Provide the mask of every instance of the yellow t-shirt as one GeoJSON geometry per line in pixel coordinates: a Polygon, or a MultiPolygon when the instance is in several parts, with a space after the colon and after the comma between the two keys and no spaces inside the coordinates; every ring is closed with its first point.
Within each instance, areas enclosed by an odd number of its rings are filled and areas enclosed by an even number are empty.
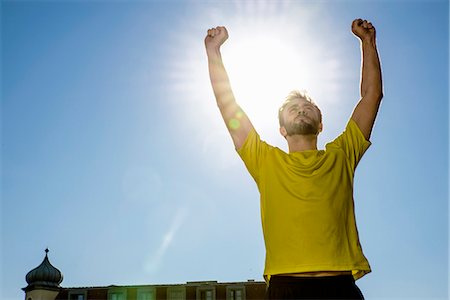
{"type": "Polygon", "coordinates": [[[350,119],[344,132],[332,142],[328,143],[324,150],[311,150],[287,153],[262,141],[254,128],[249,134],[242,148],[237,150],[249,172],[256,182],[261,196],[260,201],[262,225],[265,243],[266,253],[264,276],[266,280],[272,275],[278,274],[323,271],[352,271],[355,281],[371,271],[369,264],[363,253],[359,240],[354,211],[353,194],[353,181],[355,169],[360,159],[371,143],[366,140],[355,122],[350,119]]]}

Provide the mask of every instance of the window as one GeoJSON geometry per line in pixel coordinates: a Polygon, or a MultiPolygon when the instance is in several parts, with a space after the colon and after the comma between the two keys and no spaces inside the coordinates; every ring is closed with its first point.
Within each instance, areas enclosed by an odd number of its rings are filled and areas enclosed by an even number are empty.
{"type": "Polygon", "coordinates": [[[127,299],[126,289],[124,288],[112,288],[108,290],[108,300],[127,300],[126,297],[127,299]]]}
{"type": "Polygon", "coordinates": [[[155,300],[156,298],[156,289],[151,287],[147,288],[139,288],[137,291],[137,300],[155,300]]]}
{"type": "Polygon", "coordinates": [[[69,291],[69,300],[85,300],[87,299],[85,290],[81,292],[79,291],[69,291]]]}
{"type": "Polygon", "coordinates": [[[227,294],[227,300],[245,300],[246,298],[245,291],[245,287],[241,285],[238,285],[234,286],[229,286],[226,288],[227,294]]]}
{"type": "Polygon", "coordinates": [[[185,300],[186,296],[186,292],[185,287],[168,287],[167,290],[167,300],[185,300]]]}
{"type": "Polygon", "coordinates": [[[231,290],[230,293],[230,300],[242,300],[242,291],[240,290],[231,290]]]}
{"type": "Polygon", "coordinates": [[[203,290],[205,291],[200,291],[200,300],[213,300],[212,295],[212,291],[210,290],[203,290]]]}
{"type": "Polygon", "coordinates": [[[123,293],[117,292],[113,292],[115,293],[111,293],[110,298],[110,300],[126,300],[123,293]]]}
{"type": "Polygon", "coordinates": [[[197,300],[215,300],[215,289],[211,287],[198,287],[197,290],[197,300]]]}

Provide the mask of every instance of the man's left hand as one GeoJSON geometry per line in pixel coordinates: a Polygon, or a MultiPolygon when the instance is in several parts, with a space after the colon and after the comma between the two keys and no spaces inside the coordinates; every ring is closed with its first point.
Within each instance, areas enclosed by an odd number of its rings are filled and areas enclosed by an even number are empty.
{"type": "Polygon", "coordinates": [[[374,27],[371,22],[369,22],[366,20],[359,19],[355,19],[352,23],[352,30],[353,34],[354,34],[363,41],[367,39],[370,40],[374,40],[376,32],[374,27]]]}

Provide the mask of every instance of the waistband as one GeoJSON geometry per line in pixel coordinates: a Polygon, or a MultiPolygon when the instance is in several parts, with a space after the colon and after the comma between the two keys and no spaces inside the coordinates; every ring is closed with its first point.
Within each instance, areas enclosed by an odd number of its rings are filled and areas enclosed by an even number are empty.
{"type": "Polygon", "coordinates": [[[295,284],[309,282],[321,282],[325,283],[330,282],[336,283],[355,282],[353,275],[339,275],[333,276],[311,277],[298,277],[292,276],[276,275],[272,275],[270,278],[269,284],[295,284]]]}

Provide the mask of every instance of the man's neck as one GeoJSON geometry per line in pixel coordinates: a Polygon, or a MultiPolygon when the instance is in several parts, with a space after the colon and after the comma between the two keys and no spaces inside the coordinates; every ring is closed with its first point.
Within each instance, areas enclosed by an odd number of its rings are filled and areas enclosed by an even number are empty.
{"type": "Polygon", "coordinates": [[[288,144],[289,149],[289,153],[310,150],[317,150],[317,135],[293,135],[291,136],[286,136],[286,137],[288,144]]]}

